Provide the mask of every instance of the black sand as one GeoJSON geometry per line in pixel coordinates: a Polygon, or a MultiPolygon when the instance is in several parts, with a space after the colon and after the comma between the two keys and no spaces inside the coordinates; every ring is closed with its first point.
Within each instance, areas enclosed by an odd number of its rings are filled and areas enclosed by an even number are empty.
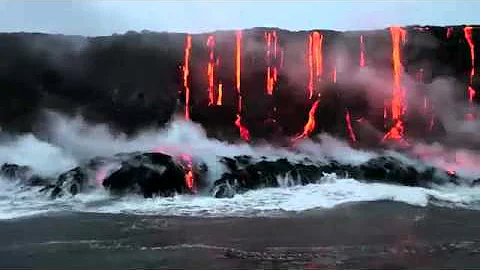
{"type": "Polygon", "coordinates": [[[71,269],[130,269],[134,268],[165,269],[179,268],[188,269],[322,269],[439,269],[443,268],[480,269],[480,212],[474,211],[433,207],[421,208],[387,201],[344,205],[330,210],[318,210],[272,218],[203,218],[67,213],[4,221],[0,221],[0,268],[71,269]]]}

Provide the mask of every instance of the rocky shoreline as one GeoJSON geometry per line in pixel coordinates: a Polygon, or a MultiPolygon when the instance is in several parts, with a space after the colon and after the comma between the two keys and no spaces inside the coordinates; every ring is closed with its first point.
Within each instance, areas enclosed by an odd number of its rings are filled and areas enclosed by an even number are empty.
{"type": "Polygon", "coordinates": [[[452,172],[431,166],[416,159],[406,159],[385,153],[356,165],[341,163],[335,160],[315,161],[309,159],[293,160],[286,158],[275,159],[264,157],[240,156],[226,157],[218,156],[216,166],[222,168],[222,175],[217,179],[213,179],[206,162],[184,155],[176,156],[158,152],[135,152],[118,154],[110,157],[96,157],[78,166],[51,178],[39,176],[30,167],[4,163],[0,169],[0,176],[5,179],[18,180],[23,186],[42,186],[41,192],[48,194],[53,199],[64,196],[87,192],[97,188],[104,188],[116,195],[129,194],[133,193],[142,195],[147,198],[154,196],[171,196],[177,194],[186,194],[205,193],[217,198],[231,197],[249,190],[270,187],[301,185],[322,182],[325,176],[332,175],[357,179],[367,182],[379,182],[410,186],[426,187],[447,184],[475,186],[480,181],[461,177],[452,172]]]}

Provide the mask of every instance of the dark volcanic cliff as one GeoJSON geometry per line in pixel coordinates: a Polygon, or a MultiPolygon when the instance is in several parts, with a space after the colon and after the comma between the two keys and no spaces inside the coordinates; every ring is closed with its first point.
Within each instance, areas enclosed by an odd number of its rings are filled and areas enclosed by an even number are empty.
{"type": "MultiPolygon", "coordinates": [[[[185,96],[182,68],[184,61],[185,34],[144,32],[129,32],[123,35],[100,37],[89,37],[23,33],[0,34],[0,85],[2,92],[0,103],[0,124],[4,130],[15,132],[28,132],[41,128],[41,109],[48,108],[70,114],[80,113],[89,121],[108,123],[116,130],[131,134],[144,127],[154,125],[163,126],[176,113],[183,115],[185,96]]],[[[384,102],[392,97],[392,39],[389,29],[375,31],[345,32],[318,30],[322,35],[322,73],[315,85],[315,93],[322,94],[315,114],[316,124],[314,133],[324,131],[348,138],[347,111],[357,139],[367,141],[371,134],[363,123],[368,120],[369,126],[383,134],[393,123],[384,120],[383,112],[384,102]],[[363,38],[365,66],[360,68],[361,34],[363,38]],[[372,88],[384,88],[384,92],[372,94],[372,88]]],[[[241,89],[243,97],[242,122],[250,131],[253,138],[270,138],[279,134],[292,136],[302,131],[314,100],[308,99],[309,63],[307,50],[310,31],[293,32],[279,29],[256,28],[242,31],[241,52],[241,89]],[[276,34],[279,56],[275,60],[268,59],[266,33],[276,34]],[[266,78],[268,66],[278,68],[278,76],[271,96],[267,94],[266,78]]],[[[405,27],[407,40],[401,45],[402,80],[406,94],[405,129],[407,136],[441,138],[445,131],[441,118],[435,116],[435,126],[426,130],[433,116],[449,109],[435,104],[430,92],[437,90],[428,86],[438,78],[451,77],[456,79],[453,100],[470,108],[479,101],[478,94],[468,106],[467,87],[480,91],[477,74],[472,75],[471,46],[465,36],[464,26],[446,27],[412,27],[405,27]],[[421,105],[416,104],[428,96],[424,113],[421,105]]],[[[239,138],[235,122],[238,98],[235,77],[236,31],[223,31],[213,33],[192,35],[192,42],[188,83],[191,93],[190,110],[192,120],[202,123],[210,135],[225,138],[239,138]],[[211,48],[207,43],[209,35],[214,35],[214,84],[216,90],[220,82],[223,87],[222,106],[208,106],[208,77],[207,72],[211,48]]],[[[474,26],[471,37],[475,58],[480,60],[480,31],[474,26]]],[[[470,112],[460,108],[447,112],[459,119],[470,112]]],[[[480,61],[475,61],[474,71],[478,70],[480,61]]]]}

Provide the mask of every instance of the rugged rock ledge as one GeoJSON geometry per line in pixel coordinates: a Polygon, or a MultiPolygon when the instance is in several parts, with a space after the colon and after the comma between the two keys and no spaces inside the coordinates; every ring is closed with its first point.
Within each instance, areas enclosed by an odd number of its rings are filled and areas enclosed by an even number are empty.
{"type": "Polygon", "coordinates": [[[202,162],[186,163],[184,159],[161,153],[142,153],[137,152],[119,154],[112,157],[97,157],[81,165],[61,174],[55,179],[44,178],[35,174],[31,168],[14,164],[4,164],[0,170],[0,177],[18,181],[25,186],[43,186],[40,192],[47,192],[51,198],[55,198],[67,195],[75,195],[79,193],[102,187],[117,195],[136,193],[145,197],[160,196],[171,196],[177,194],[184,194],[207,193],[217,198],[231,197],[238,193],[260,188],[299,185],[322,182],[325,175],[334,174],[340,177],[350,177],[368,182],[382,182],[402,185],[427,187],[433,184],[478,184],[478,182],[460,178],[455,175],[414,160],[407,162],[389,155],[380,156],[358,165],[342,164],[333,160],[326,162],[314,162],[310,160],[296,161],[290,161],[285,158],[270,160],[266,158],[254,158],[250,156],[218,157],[218,162],[223,168],[223,173],[219,179],[210,179],[208,172],[208,166],[202,162]],[[188,184],[190,179],[193,184],[188,184]]]}

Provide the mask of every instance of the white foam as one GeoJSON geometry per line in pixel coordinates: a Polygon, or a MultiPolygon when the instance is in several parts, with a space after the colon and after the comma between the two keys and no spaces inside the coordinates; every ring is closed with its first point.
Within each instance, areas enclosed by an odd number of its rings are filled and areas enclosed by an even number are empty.
{"type": "Polygon", "coordinates": [[[70,211],[106,213],[121,213],[155,215],[220,216],[238,216],[267,215],[283,211],[302,211],[319,208],[331,208],[346,203],[385,200],[400,202],[423,207],[428,205],[432,197],[454,207],[471,208],[478,208],[480,201],[480,188],[444,186],[432,189],[376,183],[365,183],[352,179],[337,179],[330,176],[327,181],[323,183],[288,187],[259,189],[236,195],[232,198],[224,198],[220,199],[207,196],[193,195],[180,195],[168,198],[159,197],[146,199],[140,196],[133,195],[117,198],[112,197],[104,189],[99,189],[91,193],[68,196],[55,200],[51,200],[46,196],[33,189],[21,190],[19,186],[1,179],[0,186],[4,192],[0,199],[0,219],[9,219],[53,212],[70,211]]]}

